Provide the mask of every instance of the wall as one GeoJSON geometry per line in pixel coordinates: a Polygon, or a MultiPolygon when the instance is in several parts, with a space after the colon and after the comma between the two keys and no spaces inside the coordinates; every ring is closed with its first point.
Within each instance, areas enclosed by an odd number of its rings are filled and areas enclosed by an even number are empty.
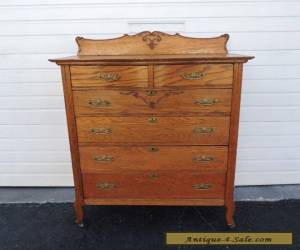
{"type": "Polygon", "coordinates": [[[210,0],[171,1],[105,0],[51,0],[13,0],[7,1],[1,0],[0,5],[0,156],[0,186],[65,186],[72,185],[72,179],[66,123],[59,68],[54,64],[47,62],[48,58],[62,57],[76,53],[74,37],[78,35],[93,38],[101,38],[116,37],[124,33],[132,33],[144,30],[160,30],[168,32],[180,32],[188,36],[203,37],[229,33],[230,37],[229,48],[230,52],[256,56],[256,58],[245,66],[236,183],[238,185],[300,183],[300,1],[210,0]]]}

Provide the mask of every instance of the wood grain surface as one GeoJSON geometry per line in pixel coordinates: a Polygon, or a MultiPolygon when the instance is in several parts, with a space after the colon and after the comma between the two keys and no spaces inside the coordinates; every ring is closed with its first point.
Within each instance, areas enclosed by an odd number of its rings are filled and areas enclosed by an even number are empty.
{"type": "Polygon", "coordinates": [[[212,173],[201,173],[197,171],[178,171],[174,172],[159,170],[155,171],[127,171],[123,173],[118,172],[93,174],[83,174],[84,190],[84,195],[85,199],[90,198],[125,198],[129,199],[146,198],[177,198],[192,198],[196,199],[203,198],[222,199],[224,196],[225,174],[220,172],[212,173]],[[209,185],[209,189],[197,190],[192,186],[196,184],[209,185]],[[105,189],[100,188],[104,186],[109,186],[105,189]]]}
{"type": "Polygon", "coordinates": [[[148,66],[72,66],[71,69],[72,86],[77,87],[84,87],[88,86],[101,87],[148,87],[148,66]],[[98,74],[112,74],[118,76],[116,80],[111,80],[101,79],[98,74]]]}
{"type": "Polygon", "coordinates": [[[228,145],[229,129],[229,121],[230,117],[151,117],[146,116],[144,117],[78,117],[77,120],[78,138],[79,142],[124,143],[140,143],[144,144],[155,143],[161,143],[179,145],[228,145]],[[201,130],[213,130],[212,132],[202,133],[201,130]],[[92,131],[98,130],[105,131],[98,134],[92,131]],[[155,123],[151,121],[155,119],[155,123]]]}
{"type": "Polygon", "coordinates": [[[134,114],[147,114],[174,115],[191,113],[213,115],[230,115],[231,105],[231,89],[203,89],[181,90],[158,90],[154,89],[140,90],[110,90],[88,89],[90,90],[73,91],[76,116],[87,115],[102,115],[117,114],[121,115],[134,114]]]}
{"type": "Polygon", "coordinates": [[[154,86],[159,87],[189,87],[193,86],[202,87],[209,88],[207,87],[218,88],[232,88],[233,70],[233,64],[185,64],[183,65],[154,65],[154,86]],[[194,73],[203,74],[198,77],[200,79],[185,79],[183,74],[192,74],[194,73]]]}
{"type": "Polygon", "coordinates": [[[170,172],[177,171],[184,169],[200,171],[213,171],[217,170],[222,171],[226,171],[227,165],[227,159],[228,147],[222,146],[167,146],[157,145],[135,146],[102,146],[80,146],[80,156],[81,168],[83,173],[95,173],[103,171],[142,170],[169,170],[170,172]]]}
{"type": "Polygon", "coordinates": [[[86,39],[82,37],[77,37],[76,39],[78,46],[78,55],[126,55],[164,54],[182,54],[217,53],[226,54],[227,50],[226,45],[229,38],[229,34],[225,34],[218,37],[208,38],[196,38],[186,37],[179,34],[172,35],[165,33],[156,31],[154,32],[145,31],[134,35],[125,35],[121,37],[112,39],[100,40],[86,39]]]}

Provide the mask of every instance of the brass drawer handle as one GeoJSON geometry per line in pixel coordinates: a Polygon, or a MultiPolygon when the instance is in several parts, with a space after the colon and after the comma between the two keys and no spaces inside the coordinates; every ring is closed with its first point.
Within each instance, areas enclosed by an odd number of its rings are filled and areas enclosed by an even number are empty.
{"type": "Polygon", "coordinates": [[[88,102],[89,106],[93,107],[94,108],[103,107],[107,107],[111,106],[111,102],[106,100],[98,99],[94,99],[96,100],[89,100],[88,102]]]}
{"type": "Polygon", "coordinates": [[[155,146],[150,146],[149,148],[148,146],[148,151],[151,152],[158,152],[159,150],[159,148],[155,146]]]}
{"type": "Polygon", "coordinates": [[[155,117],[150,117],[149,119],[148,117],[148,122],[151,123],[156,123],[157,122],[157,118],[155,117]]]}
{"type": "Polygon", "coordinates": [[[195,80],[202,79],[205,75],[205,73],[203,72],[189,72],[191,73],[183,72],[185,73],[181,73],[180,76],[185,79],[188,80],[195,80]]]}
{"type": "Polygon", "coordinates": [[[194,134],[206,134],[213,133],[215,130],[215,128],[209,127],[197,127],[199,128],[194,128],[193,131],[194,134]]]}
{"type": "Polygon", "coordinates": [[[219,102],[219,100],[215,98],[204,98],[202,99],[197,99],[193,101],[194,104],[199,105],[213,105],[219,102]]]}
{"type": "Polygon", "coordinates": [[[192,187],[196,190],[208,190],[212,188],[212,184],[202,183],[196,183],[198,184],[193,184],[192,187]]]}
{"type": "Polygon", "coordinates": [[[103,80],[111,82],[119,80],[121,77],[121,75],[117,73],[111,73],[101,72],[97,74],[97,78],[101,80],[103,80]]]}
{"type": "Polygon", "coordinates": [[[198,163],[205,163],[210,162],[215,160],[215,158],[211,156],[208,156],[202,155],[200,156],[195,156],[192,158],[193,162],[198,163]]]}
{"type": "Polygon", "coordinates": [[[159,178],[159,174],[155,173],[151,173],[150,175],[149,173],[149,178],[153,180],[158,179],[159,178]]]}
{"type": "Polygon", "coordinates": [[[110,128],[92,128],[90,131],[94,134],[98,135],[103,134],[110,134],[112,133],[112,129],[110,128]]]}
{"type": "Polygon", "coordinates": [[[96,162],[106,163],[110,163],[110,162],[114,161],[114,157],[106,155],[102,155],[98,156],[95,156],[94,159],[96,162]]]}
{"type": "Polygon", "coordinates": [[[117,187],[116,186],[114,183],[109,183],[105,182],[103,183],[98,183],[96,184],[96,188],[99,190],[111,190],[117,187]]]}

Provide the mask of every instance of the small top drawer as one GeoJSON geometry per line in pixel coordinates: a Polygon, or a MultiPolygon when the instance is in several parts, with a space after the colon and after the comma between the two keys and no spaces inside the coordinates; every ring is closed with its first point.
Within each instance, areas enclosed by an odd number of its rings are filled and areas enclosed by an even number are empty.
{"type": "Polygon", "coordinates": [[[189,87],[221,88],[231,88],[233,80],[233,68],[232,64],[186,64],[184,65],[158,65],[154,67],[154,79],[155,87],[176,87],[180,86],[189,87]]]}
{"type": "Polygon", "coordinates": [[[97,87],[148,87],[148,66],[71,66],[71,71],[72,87],[84,87],[88,86],[97,87]]]}

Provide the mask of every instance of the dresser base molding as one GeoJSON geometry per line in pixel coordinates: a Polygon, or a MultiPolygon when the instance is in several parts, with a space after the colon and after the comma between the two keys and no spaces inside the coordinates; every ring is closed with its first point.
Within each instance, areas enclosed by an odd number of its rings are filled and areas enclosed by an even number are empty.
{"type": "Polygon", "coordinates": [[[195,38],[185,37],[179,34],[172,35],[159,32],[144,32],[134,35],[125,35],[119,38],[103,40],[86,39],[81,37],[77,38],[78,56],[49,60],[61,66],[75,189],[75,201],[76,223],[83,227],[84,205],[145,205],[168,206],[222,206],[226,208],[225,219],[230,228],[234,227],[234,184],[243,64],[254,57],[228,54],[226,45],[229,38],[227,34],[213,38],[195,38]]]}
{"type": "Polygon", "coordinates": [[[84,199],[84,204],[87,205],[143,205],[164,206],[224,206],[224,200],[222,199],[84,199]]]}

